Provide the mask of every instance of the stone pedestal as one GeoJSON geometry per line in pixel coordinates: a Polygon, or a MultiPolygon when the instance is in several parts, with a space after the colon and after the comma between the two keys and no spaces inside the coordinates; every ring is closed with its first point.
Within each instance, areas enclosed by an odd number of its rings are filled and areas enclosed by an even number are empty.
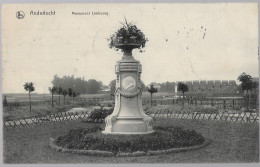
{"type": "Polygon", "coordinates": [[[139,61],[135,60],[132,55],[124,56],[122,60],[118,61],[115,67],[115,72],[117,77],[116,81],[115,102],[115,107],[113,113],[105,119],[106,125],[105,130],[101,133],[108,134],[146,134],[154,132],[151,124],[152,118],[144,113],[142,106],[141,93],[142,95],[140,75],[142,71],[142,67],[139,61]]]}

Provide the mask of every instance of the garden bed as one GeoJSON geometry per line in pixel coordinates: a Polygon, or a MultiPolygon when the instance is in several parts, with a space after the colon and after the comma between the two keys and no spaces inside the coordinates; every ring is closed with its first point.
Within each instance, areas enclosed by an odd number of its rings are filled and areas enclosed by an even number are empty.
{"type": "Polygon", "coordinates": [[[154,155],[165,154],[165,153],[185,151],[202,147],[210,143],[202,135],[198,133],[193,130],[185,130],[180,127],[172,126],[158,126],[154,127],[155,132],[151,134],[141,135],[106,135],[102,134],[102,128],[99,126],[94,126],[87,128],[83,128],[72,130],[70,130],[68,134],[59,137],[55,140],[50,138],[49,146],[54,149],[58,151],[84,154],[91,155],[114,156],[133,156],[154,155]]]}

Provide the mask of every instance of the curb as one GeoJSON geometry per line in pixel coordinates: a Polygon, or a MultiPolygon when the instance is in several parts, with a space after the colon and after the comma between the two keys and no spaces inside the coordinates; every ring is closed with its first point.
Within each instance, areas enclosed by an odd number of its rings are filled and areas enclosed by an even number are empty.
{"type": "Polygon", "coordinates": [[[110,157],[114,156],[119,157],[128,157],[147,156],[160,155],[164,154],[173,153],[183,152],[193,150],[199,149],[208,145],[211,143],[211,140],[207,139],[200,145],[188,147],[176,148],[168,149],[164,150],[152,151],[145,152],[143,151],[139,151],[131,153],[123,152],[119,152],[116,154],[110,151],[91,150],[87,150],[71,149],[63,148],[55,144],[55,139],[51,138],[49,138],[49,147],[54,150],[59,152],[68,153],[73,153],[86,155],[97,156],[103,156],[110,157]]]}

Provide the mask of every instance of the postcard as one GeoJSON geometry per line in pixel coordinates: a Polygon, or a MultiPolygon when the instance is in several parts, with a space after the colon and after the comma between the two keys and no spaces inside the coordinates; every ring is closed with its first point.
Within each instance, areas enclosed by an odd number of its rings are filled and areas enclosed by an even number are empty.
{"type": "Polygon", "coordinates": [[[259,86],[258,7],[258,3],[59,3],[53,4],[36,3],[32,4],[2,4],[1,16],[2,52],[2,88],[3,164],[108,164],[113,163],[128,164],[147,163],[166,164],[187,163],[212,163],[220,165],[224,163],[259,163],[259,86]]]}

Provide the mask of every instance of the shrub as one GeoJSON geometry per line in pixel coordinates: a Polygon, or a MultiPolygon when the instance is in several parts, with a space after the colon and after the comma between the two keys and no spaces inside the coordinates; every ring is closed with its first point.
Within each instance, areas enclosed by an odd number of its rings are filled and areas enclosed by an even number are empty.
{"type": "Polygon", "coordinates": [[[74,101],[75,105],[82,107],[96,106],[97,104],[97,102],[93,100],[89,100],[89,99],[85,101],[79,101],[75,102],[74,101]]]}
{"type": "Polygon", "coordinates": [[[107,110],[95,109],[95,110],[91,112],[88,118],[92,120],[104,120],[108,115],[112,114],[113,110],[113,108],[109,110],[107,110]]]}
{"type": "Polygon", "coordinates": [[[55,111],[60,112],[65,112],[67,111],[72,107],[68,106],[55,106],[54,109],[55,111]]]}
{"type": "Polygon", "coordinates": [[[101,104],[101,105],[109,107],[114,107],[115,106],[115,102],[113,101],[103,101],[101,104]]]}
{"type": "Polygon", "coordinates": [[[12,117],[8,114],[4,113],[3,116],[3,120],[6,121],[12,119],[12,117]]]}
{"type": "Polygon", "coordinates": [[[218,113],[218,109],[216,107],[206,106],[204,108],[203,106],[201,112],[203,113],[210,114],[214,114],[218,113]]]}

